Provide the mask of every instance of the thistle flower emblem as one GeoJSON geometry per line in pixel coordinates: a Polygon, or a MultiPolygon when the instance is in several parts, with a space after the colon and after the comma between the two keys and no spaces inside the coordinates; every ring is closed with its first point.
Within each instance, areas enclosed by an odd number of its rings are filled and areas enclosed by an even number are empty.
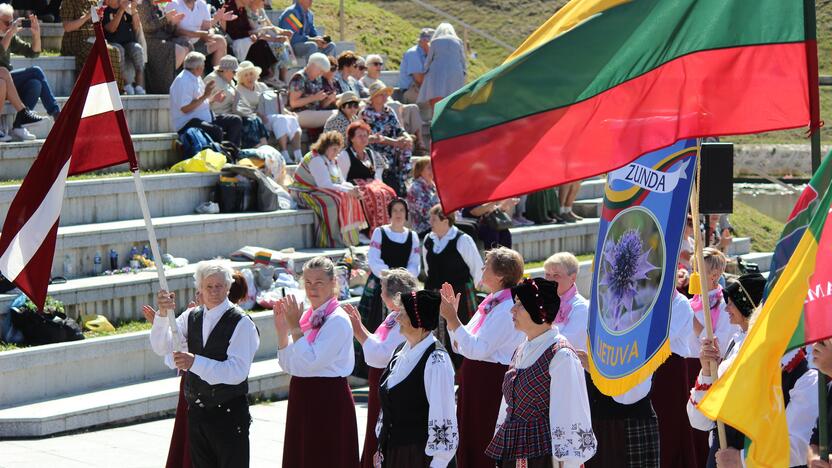
{"type": "Polygon", "coordinates": [[[613,320],[613,328],[619,331],[621,318],[633,310],[633,303],[638,293],[638,281],[647,279],[647,273],[658,268],[647,261],[651,249],[643,251],[644,245],[638,231],[634,229],[630,229],[622,234],[617,243],[610,240],[606,242],[603,251],[604,273],[600,285],[606,286],[605,301],[611,313],[613,320]]]}
{"type": "Polygon", "coordinates": [[[325,320],[325,311],[322,307],[321,309],[314,311],[310,319],[310,323],[314,329],[320,329],[323,324],[325,320]]]}

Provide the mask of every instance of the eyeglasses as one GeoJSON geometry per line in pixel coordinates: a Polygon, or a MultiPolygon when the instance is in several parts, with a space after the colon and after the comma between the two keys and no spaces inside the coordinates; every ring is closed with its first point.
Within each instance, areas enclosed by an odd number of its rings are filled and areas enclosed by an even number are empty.
{"type": "Polygon", "coordinates": [[[333,66],[330,68],[330,72],[335,72],[337,70],[337,66],[333,66]]]}
{"type": "Polygon", "coordinates": [[[375,62],[370,64],[371,65],[381,67],[385,64],[382,62],[375,62]]]}
{"type": "Polygon", "coordinates": [[[367,67],[365,66],[358,66],[358,69],[361,71],[366,71],[367,69],[367,67]]]}
{"type": "Polygon", "coordinates": [[[359,103],[357,102],[349,102],[345,104],[344,103],[343,107],[350,108],[357,108],[359,107],[359,103]]]}

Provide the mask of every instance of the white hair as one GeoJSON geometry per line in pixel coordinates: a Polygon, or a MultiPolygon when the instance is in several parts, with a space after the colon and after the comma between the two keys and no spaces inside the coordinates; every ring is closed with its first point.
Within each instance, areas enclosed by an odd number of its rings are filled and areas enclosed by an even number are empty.
{"type": "Polygon", "coordinates": [[[228,262],[223,260],[206,260],[198,263],[194,276],[196,289],[200,289],[203,281],[211,276],[220,275],[222,276],[225,283],[228,288],[233,284],[233,276],[234,272],[228,262]]]}
{"type": "Polygon", "coordinates": [[[562,266],[566,271],[566,275],[577,275],[579,272],[579,261],[571,252],[560,252],[552,255],[544,262],[544,268],[547,266],[562,266]]]}
{"type": "Polygon", "coordinates": [[[199,52],[193,51],[187,54],[184,60],[183,68],[187,70],[192,70],[200,67],[204,67],[206,58],[204,54],[199,52]]]}
{"type": "Polygon", "coordinates": [[[5,3],[1,4],[0,5],[0,15],[7,15],[13,17],[14,15],[14,10],[11,4],[5,3]]]}
{"type": "Polygon", "coordinates": [[[317,67],[322,72],[329,72],[331,64],[327,56],[322,53],[317,52],[310,55],[308,61],[308,65],[313,65],[317,67]]]}
{"type": "Polygon", "coordinates": [[[383,63],[383,61],[382,57],[378,54],[369,54],[366,58],[365,63],[367,64],[375,62],[379,62],[383,63]]]}
{"type": "Polygon", "coordinates": [[[458,37],[453,26],[449,23],[441,23],[437,28],[434,33],[431,40],[436,40],[437,38],[448,37],[453,37],[458,39],[458,37]]]}

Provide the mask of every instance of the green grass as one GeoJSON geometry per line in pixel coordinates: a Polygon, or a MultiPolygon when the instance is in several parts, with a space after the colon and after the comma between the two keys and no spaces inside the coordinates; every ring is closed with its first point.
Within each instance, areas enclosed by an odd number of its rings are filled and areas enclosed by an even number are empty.
{"type": "Polygon", "coordinates": [[[115,331],[110,332],[104,331],[100,332],[86,331],[84,333],[85,338],[92,338],[117,335],[135,332],[150,330],[152,323],[142,320],[132,320],[113,324],[116,328],[115,331]]]}
{"type": "Polygon", "coordinates": [[[737,237],[750,237],[752,246],[751,250],[754,252],[772,252],[781,234],[784,227],[784,223],[774,219],[743,203],[735,200],[734,203],[734,212],[731,216],[731,222],[735,229],[737,237]]]}
{"type": "MultiPolygon", "coordinates": [[[[538,261],[536,262],[527,262],[525,265],[525,270],[529,270],[538,268],[542,268],[545,262],[546,261],[538,261]]],[[[595,254],[589,253],[584,254],[576,255],[577,258],[580,262],[588,260],[592,260],[595,254]]]]}
{"type": "MultiPolygon", "coordinates": [[[[95,172],[67,177],[69,181],[89,180],[110,178],[127,177],[132,177],[132,173],[128,171],[124,171],[120,172],[113,172],[105,173],[95,172]]],[[[167,174],[172,173],[168,170],[144,170],[141,172],[142,176],[152,175],[167,174]]],[[[11,179],[0,181],[0,186],[17,185],[22,184],[22,179],[11,179]]]]}

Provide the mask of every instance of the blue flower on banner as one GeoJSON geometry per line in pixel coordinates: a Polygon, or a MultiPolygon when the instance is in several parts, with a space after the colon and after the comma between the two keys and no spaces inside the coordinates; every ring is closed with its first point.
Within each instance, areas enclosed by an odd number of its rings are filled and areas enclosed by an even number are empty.
{"type": "Polygon", "coordinates": [[[606,291],[605,302],[613,311],[613,329],[620,330],[620,319],[633,309],[633,302],[638,292],[637,287],[637,281],[647,279],[647,273],[658,268],[647,261],[651,249],[643,252],[643,244],[639,231],[632,229],[622,234],[617,243],[608,240],[603,250],[604,274],[600,284],[607,287],[606,291]]]}

